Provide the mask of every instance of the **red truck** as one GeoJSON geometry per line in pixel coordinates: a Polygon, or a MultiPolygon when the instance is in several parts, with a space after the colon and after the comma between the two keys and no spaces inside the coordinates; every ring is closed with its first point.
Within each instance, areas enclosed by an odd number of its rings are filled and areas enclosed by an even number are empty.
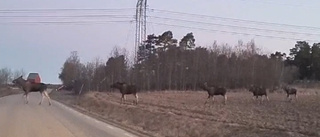
{"type": "Polygon", "coordinates": [[[41,79],[39,74],[37,73],[29,73],[29,74],[27,78],[28,81],[35,83],[41,83],[41,79]]]}

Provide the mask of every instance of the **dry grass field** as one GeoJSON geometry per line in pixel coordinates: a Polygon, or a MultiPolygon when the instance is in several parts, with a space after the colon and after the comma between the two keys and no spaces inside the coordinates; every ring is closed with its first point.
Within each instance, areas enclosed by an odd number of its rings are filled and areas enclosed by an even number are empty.
{"type": "Polygon", "coordinates": [[[228,100],[226,105],[223,104],[223,97],[217,96],[215,102],[209,102],[206,106],[204,103],[207,97],[207,93],[203,91],[196,92],[188,91],[184,92],[178,91],[168,91],[139,93],[140,102],[137,106],[133,104],[134,98],[132,95],[127,96],[127,103],[120,106],[120,92],[115,92],[109,93],[91,92],[79,98],[60,92],[53,92],[51,96],[55,99],[69,105],[83,108],[90,112],[98,114],[105,119],[112,121],[129,128],[155,136],[176,137],[193,137],[197,136],[206,137],[217,137],[221,136],[236,137],[281,137],[286,136],[298,137],[309,136],[320,137],[320,97],[317,90],[300,90],[298,100],[286,101],[286,97],[285,93],[269,93],[270,100],[261,102],[252,99],[252,93],[243,91],[239,92],[228,92],[228,100]]]}
{"type": "Polygon", "coordinates": [[[23,93],[23,91],[17,88],[12,88],[2,87],[4,88],[0,88],[0,97],[8,96],[9,95],[23,93]]]}

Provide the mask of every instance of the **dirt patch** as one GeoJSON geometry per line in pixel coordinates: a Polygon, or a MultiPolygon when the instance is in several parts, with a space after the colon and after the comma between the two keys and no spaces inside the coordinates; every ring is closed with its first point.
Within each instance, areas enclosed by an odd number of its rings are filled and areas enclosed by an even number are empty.
{"type": "Polygon", "coordinates": [[[228,100],[226,105],[223,105],[223,97],[216,97],[215,103],[211,102],[207,105],[203,105],[207,96],[206,92],[173,92],[168,91],[164,92],[139,93],[140,102],[137,106],[133,104],[134,100],[134,96],[127,96],[127,103],[124,105],[120,105],[120,93],[111,93],[91,92],[81,97],[77,97],[63,92],[55,92],[51,93],[52,98],[67,104],[83,108],[90,112],[98,114],[105,119],[109,120],[129,128],[148,134],[155,136],[177,137],[178,136],[188,137],[201,136],[230,136],[245,137],[264,136],[268,137],[271,136],[275,137],[280,136],[320,136],[320,96],[314,92],[299,94],[298,99],[290,102],[285,100],[285,94],[281,93],[274,93],[269,95],[270,101],[266,101],[260,102],[252,99],[252,95],[248,92],[228,93],[228,100]]]}

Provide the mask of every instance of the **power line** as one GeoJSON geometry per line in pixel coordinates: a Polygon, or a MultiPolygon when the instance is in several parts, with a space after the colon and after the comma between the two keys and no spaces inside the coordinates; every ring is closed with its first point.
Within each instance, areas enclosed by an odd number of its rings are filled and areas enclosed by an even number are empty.
{"type": "Polygon", "coordinates": [[[0,24],[5,24],[3,25],[10,24],[8,25],[13,24],[75,24],[90,23],[90,24],[93,23],[131,23],[135,21],[133,20],[114,20],[112,21],[22,21],[6,22],[0,22],[0,24]]]}
{"type": "Polygon", "coordinates": [[[127,17],[134,18],[134,15],[110,15],[102,14],[94,15],[90,14],[92,15],[22,15],[24,16],[20,15],[16,15],[4,16],[0,15],[0,18],[31,18],[29,17],[34,18],[48,18],[46,17],[50,18],[55,17],[55,18],[70,17],[90,17],[88,18],[95,17],[106,17],[121,18],[125,18],[127,17]]]}
{"type": "Polygon", "coordinates": [[[255,21],[242,19],[232,18],[223,17],[215,16],[205,15],[190,13],[179,12],[166,10],[156,9],[150,9],[149,7],[149,11],[154,12],[161,12],[173,14],[188,15],[188,16],[201,17],[211,18],[215,19],[226,20],[237,22],[246,22],[258,24],[265,25],[270,25],[283,26],[287,27],[300,28],[316,30],[320,30],[320,28],[319,27],[305,26],[295,25],[289,24],[275,23],[269,22],[255,21]]]}
{"type": "MultiPolygon", "coordinates": [[[[289,27],[303,28],[320,30],[320,28],[318,27],[306,26],[302,26],[289,24],[275,23],[269,22],[255,21],[242,19],[232,18],[223,17],[206,15],[197,14],[191,13],[187,13],[174,11],[157,9],[152,8],[148,8],[149,11],[154,12],[161,12],[177,14],[192,16],[197,17],[204,17],[216,19],[226,20],[230,20],[236,22],[248,22],[257,24],[268,25],[273,25],[289,27]]],[[[39,12],[58,11],[117,11],[115,12],[130,10],[135,10],[135,8],[115,8],[113,9],[12,9],[0,10],[0,13],[15,13],[15,12],[19,13],[23,12],[24,13],[35,12],[39,12]]],[[[108,15],[72,15],[70,16],[64,16],[67,17],[82,17],[80,16],[87,17],[97,17],[110,16],[108,15]]],[[[46,15],[44,16],[28,16],[31,17],[46,17],[46,16],[50,17],[52,16],[46,15]]],[[[13,17],[24,17],[23,16],[16,16],[10,16],[13,17]]],[[[4,17],[6,16],[2,16],[0,17],[4,17]]]]}
{"type": "Polygon", "coordinates": [[[294,34],[309,35],[313,35],[320,36],[320,34],[310,33],[305,33],[289,31],[274,30],[270,29],[265,29],[250,27],[246,27],[234,25],[229,25],[216,23],[212,23],[197,21],[193,21],[181,19],[177,19],[164,17],[154,16],[149,16],[147,17],[153,18],[162,19],[178,21],[184,22],[195,23],[210,25],[219,26],[234,28],[247,29],[263,31],[275,32],[280,33],[290,33],[296,35],[294,34]]]}
{"type": "MultiPolygon", "coordinates": [[[[193,21],[181,19],[177,19],[164,17],[154,16],[149,16],[147,17],[153,18],[171,20],[180,21],[184,22],[197,23],[210,25],[219,26],[229,27],[234,28],[247,29],[256,30],[273,32],[284,33],[298,34],[307,35],[316,35],[320,36],[320,34],[305,33],[288,31],[284,31],[267,29],[263,29],[257,28],[247,27],[232,25],[220,24],[216,23],[212,23],[197,21],[193,21]]],[[[50,18],[54,17],[54,18],[73,17],[101,17],[120,18],[130,18],[134,16],[135,15],[113,15],[99,14],[97,15],[33,15],[19,16],[21,15],[13,16],[0,16],[0,18],[8,18],[6,17],[13,18],[17,17],[20,18],[37,17],[41,18],[44,17],[44,18],[48,17],[50,18]]]]}
{"type": "MultiPolygon", "coordinates": [[[[286,6],[297,7],[312,8],[316,8],[316,7],[309,5],[298,4],[290,3],[291,4],[285,3],[277,3],[278,1],[277,2],[268,0],[269,1],[254,0],[242,0],[240,1],[247,2],[254,2],[263,4],[278,5],[286,6]]],[[[304,2],[306,2],[305,0],[304,2]]]]}
{"type": "Polygon", "coordinates": [[[0,10],[0,13],[13,13],[18,12],[16,13],[27,12],[49,12],[56,11],[54,12],[59,11],[120,11],[131,10],[135,10],[135,8],[116,8],[112,9],[10,9],[0,10]]]}
{"type": "MultiPolygon", "coordinates": [[[[148,8],[149,11],[154,12],[161,12],[177,14],[193,16],[198,17],[205,17],[217,19],[226,20],[230,20],[238,22],[247,22],[265,25],[273,25],[289,27],[304,28],[311,29],[315,29],[320,30],[320,28],[319,27],[305,26],[295,25],[289,24],[275,23],[269,22],[255,21],[242,19],[232,18],[223,17],[206,15],[197,14],[191,13],[187,13],[174,11],[157,9],[152,8],[148,8]]],[[[15,13],[15,12],[19,13],[23,12],[27,13],[32,12],[37,12],[64,11],[114,11],[118,12],[120,11],[135,10],[135,8],[111,8],[109,9],[10,9],[0,10],[0,13],[15,13]]]]}
{"type": "MultiPolygon", "coordinates": [[[[210,29],[198,27],[194,27],[179,25],[168,24],[164,23],[149,22],[147,23],[151,23],[157,25],[168,26],[177,27],[193,29],[208,31],[215,32],[226,33],[230,34],[243,35],[249,36],[250,35],[260,37],[274,38],[281,39],[286,39],[300,41],[300,40],[304,40],[304,39],[295,38],[283,37],[274,36],[268,35],[257,34],[251,33],[247,33],[231,31],[220,30],[214,29],[210,29]]],[[[317,40],[305,40],[307,41],[319,41],[317,40]]]]}
{"type": "MultiPolygon", "coordinates": [[[[221,26],[234,28],[247,29],[263,31],[275,32],[280,33],[289,33],[293,34],[310,35],[315,35],[320,36],[320,34],[306,33],[297,32],[289,31],[284,31],[268,29],[255,28],[251,27],[246,27],[234,25],[230,25],[215,23],[211,23],[198,21],[194,21],[182,19],[177,19],[165,17],[153,16],[147,16],[150,18],[162,19],[178,21],[193,23],[206,24],[208,25],[221,26]]],[[[18,15],[12,16],[0,16],[0,18],[8,18],[6,17],[13,18],[17,17],[20,18],[29,18],[27,17],[45,18],[49,17],[50,18],[54,17],[55,18],[74,17],[84,17],[88,18],[95,17],[101,17],[120,18],[130,18],[134,16],[135,15],[114,15],[116,14],[111,15],[103,14],[94,15],[90,14],[92,15],[30,15],[22,16],[18,15]]]]}

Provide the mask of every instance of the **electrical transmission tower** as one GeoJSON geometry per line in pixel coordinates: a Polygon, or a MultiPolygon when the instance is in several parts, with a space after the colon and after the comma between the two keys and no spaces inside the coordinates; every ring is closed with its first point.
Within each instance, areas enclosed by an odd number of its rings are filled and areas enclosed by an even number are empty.
{"type": "Polygon", "coordinates": [[[136,7],[136,26],[135,43],[135,64],[137,61],[137,52],[139,47],[144,40],[146,40],[146,22],[147,4],[147,0],[138,0],[136,7]]]}

